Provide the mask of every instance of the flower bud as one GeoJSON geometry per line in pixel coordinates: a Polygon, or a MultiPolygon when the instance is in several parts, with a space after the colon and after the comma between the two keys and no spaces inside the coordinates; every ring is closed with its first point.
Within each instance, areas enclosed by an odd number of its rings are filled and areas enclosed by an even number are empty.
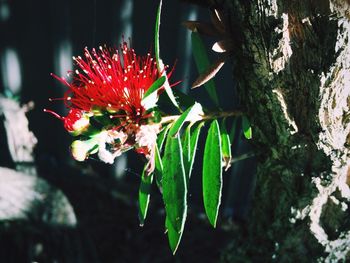
{"type": "Polygon", "coordinates": [[[69,132],[74,136],[80,135],[80,134],[88,129],[90,125],[89,119],[88,115],[83,112],[83,111],[76,109],[72,108],[69,112],[67,116],[63,118],[64,124],[65,129],[69,132]]]}
{"type": "Polygon", "coordinates": [[[84,141],[80,140],[75,140],[71,145],[71,152],[74,159],[81,162],[86,160],[90,153],[93,152],[96,147],[98,147],[98,141],[93,138],[93,139],[88,140],[84,141]]]}

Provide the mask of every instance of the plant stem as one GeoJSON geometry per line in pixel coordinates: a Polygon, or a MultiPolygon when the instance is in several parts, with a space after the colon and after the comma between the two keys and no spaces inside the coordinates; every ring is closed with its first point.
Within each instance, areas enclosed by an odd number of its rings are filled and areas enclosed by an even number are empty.
{"type": "MultiPolygon", "coordinates": [[[[218,112],[210,113],[203,115],[199,116],[201,117],[195,120],[197,121],[210,120],[221,118],[231,117],[244,115],[243,114],[243,112],[239,111],[231,111],[229,112],[218,112]]],[[[163,117],[160,123],[162,124],[169,123],[176,121],[181,115],[170,115],[172,116],[167,116],[163,117]]]]}
{"type": "Polygon", "coordinates": [[[250,152],[249,152],[238,156],[234,158],[232,158],[231,163],[232,164],[236,162],[244,160],[250,158],[257,156],[256,152],[252,152],[254,151],[250,152]]]}

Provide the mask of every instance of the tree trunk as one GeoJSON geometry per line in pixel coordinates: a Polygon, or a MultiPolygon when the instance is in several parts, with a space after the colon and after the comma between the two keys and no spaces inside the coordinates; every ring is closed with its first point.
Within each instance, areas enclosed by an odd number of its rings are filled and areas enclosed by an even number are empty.
{"type": "Polygon", "coordinates": [[[223,6],[229,18],[232,36],[235,47],[233,54],[235,62],[233,77],[237,81],[241,104],[246,111],[253,127],[253,143],[258,154],[258,167],[256,187],[252,212],[247,224],[247,231],[235,238],[224,258],[228,261],[247,259],[248,261],[307,262],[321,259],[327,262],[336,262],[342,259],[350,259],[350,223],[348,206],[350,198],[349,180],[350,176],[350,94],[350,8],[347,0],[225,0],[223,6]]]}

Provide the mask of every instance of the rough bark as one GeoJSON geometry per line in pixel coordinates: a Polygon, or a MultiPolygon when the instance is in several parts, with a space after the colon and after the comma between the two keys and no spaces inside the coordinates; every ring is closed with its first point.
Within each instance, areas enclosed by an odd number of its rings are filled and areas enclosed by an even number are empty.
{"type": "Polygon", "coordinates": [[[236,47],[233,53],[236,64],[233,70],[233,77],[238,83],[238,91],[242,105],[247,112],[253,126],[253,142],[259,155],[256,187],[251,217],[247,224],[248,231],[235,238],[224,259],[231,260],[294,262],[296,260],[304,262],[317,261],[335,262],[349,258],[350,244],[349,199],[349,167],[350,120],[349,116],[350,98],[350,47],[348,42],[350,34],[350,16],[348,1],[320,0],[256,0],[252,1],[238,0],[225,0],[223,6],[229,16],[232,38],[236,47]]]}

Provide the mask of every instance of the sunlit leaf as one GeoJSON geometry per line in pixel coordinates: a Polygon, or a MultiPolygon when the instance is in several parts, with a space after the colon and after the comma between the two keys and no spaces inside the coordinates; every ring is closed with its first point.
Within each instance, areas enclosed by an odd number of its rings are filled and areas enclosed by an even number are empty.
{"type": "MultiPolygon", "coordinates": [[[[186,178],[189,178],[189,168],[191,156],[191,125],[187,125],[186,129],[182,136],[181,141],[183,149],[183,156],[184,166],[185,170],[186,178]]],[[[188,181],[187,182],[188,184],[188,181]]]]}
{"type": "Polygon", "coordinates": [[[184,231],[179,232],[175,229],[168,218],[169,217],[166,217],[165,226],[166,226],[169,243],[171,249],[173,253],[174,254],[175,254],[180,242],[183,232],[184,231]]]}
{"type": "Polygon", "coordinates": [[[188,179],[189,180],[191,176],[191,173],[195,157],[197,146],[198,140],[200,133],[200,131],[204,124],[204,122],[200,122],[197,126],[194,127],[190,125],[187,127],[183,136],[183,148],[184,162],[185,172],[188,179]]]}
{"type": "Polygon", "coordinates": [[[246,139],[251,139],[252,137],[252,129],[249,121],[247,117],[246,116],[242,116],[242,127],[244,135],[246,139]]]}
{"type": "Polygon", "coordinates": [[[224,163],[225,171],[227,171],[231,165],[232,156],[231,151],[231,144],[229,135],[227,131],[226,126],[225,119],[223,119],[220,129],[221,137],[221,141],[222,155],[224,163]]]}
{"type": "MultiPolygon", "coordinates": [[[[173,105],[181,112],[180,106],[179,106],[178,102],[177,102],[172,89],[170,86],[167,76],[166,78],[163,88],[164,86],[165,91],[173,105]]],[[[164,70],[163,75],[164,76],[166,76],[166,72],[164,70]]]]}
{"type": "Polygon", "coordinates": [[[139,217],[140,225],[143,226],[146,218],[150,199],[151,187],[153,179],[153,174],[147,175],[146,170],[145,168],[142,173],[141,178],[139,190],[139,217]]]}
{"type": "Polygon", "coordinates": [[[162,0],[160,0],[157,12],[155,27],[155,38],[154,36],[155,54],[157,67],[159,72],[163,72],[163,76],[165,77],[165,81],[163,86],[169,98],[175,107],[179,109],[179,106],[176,100],[169,83],[166,73],[164,69],[165,68],[163,63],[161,59],[160,58],[160,48],[159,39],[161,12],[162,4],[162,0]]]}
{"type": "MultiPolygon", "coordinates": [[[[206,50],[205,46],[200,36],[197,32],[192,32],[191,34],[192,46],[192,50],[199,74],[203,73],[204,72],[210,67],[210,63],[206,50]]],[[[209,96],[216,106],[220,105],[219,104],[216,88],[214,81],[212,79],[205,83],[205,87],[207,92],[209,96]]]]}
{"type": "Polygon", "coordinates": [[[156,17],[155,30],[155,36],[154,40],[155,50],[155,55],[157,66],[159,71],[161,71],[160,66],[160,54],[159,39],[160,21],[161,16],[162,0],[160,0],[158,8],[156,17]]]}
{"type": "Polygon", "coordinates": [[[199,120],[203,114],[202,106],[198,103],[196,103],[190,107],[184,112],[180,115],[180,116],[174,123],[170,129],[169,133],[169,137],[170,136],[174,137],[179,131],[185,122],[188,121],[195,122],[199,120]]]}
{"type": "Polygon", "coordinates": [[[203,198],[205,210],[208,218],[211,224],[216,227],[217,218],[220,204],[221,203],[222,185],[222,159],[221,142],[219,126],[217,120],[213,120],[211,124],[209,129],[208,134],[205,145],[203,163],[203,198]]]}
{"type": "Polygon", "coordinates": [[[187,108],[191,106],[196,102],[193,97],[186,94],[182,92],[178,89],[174,89],[173,92],[175,96],[181,107],[183,107],[187,108]]]}
{"type": "Polygon", "coordinates": [[[160,190],[161,192],[162,186],[163,166],[162,161],[159,150],[157,145],[155,145],[155,157],[154,155],[155,161],[155,169],[154,173],[156,178],[157,187],[158,186],[160,190]]]}
{"type": "Polygon", "coordinates": [[[183,161],[182,149],[180,140],[178,135],[174,137],[168,135],[166,142],[164,155],[162,159],[163,163],[163,175],[162,179],[163,197],[164,202],[165,206],[166,215],[171,224],[176,232],[179,233],[183,231],[184,226],[186,218],[187,210],[187,187],[184,168],[183,161]]]}
{"type": "Polygon", "coordinates": [[[202,122],[196,126],[191,134],[190,152],[192,161],[191,168],[193,164],[193,160],[197,147],[198,140],[200,133],[201,128],[204,126],[204,122],[202,122]]]}
{"type": "Polygon", "coordinates": [[[171,128],[169,132],[169,136],[170,136],[174,137],[178,132],[181,128],[186,120],[187,117],[191,111],[191,110],[193,106],[192,106],[186,110],[186,111],[181,114],[179,118],[175,121],[171,128]]]}
{"type": "Polygon", "coordinates": [[[162,76],[156,80],[149,88],[145,93],[143,97],[143,101],[144,100],[153,93],[157,91],[158,89],[162,87],[166,79],[166,77],[164,76],[162,76]]]}
{"type": "Polygon", "coordinates": [[[162,131],[158,134],[157,141],[158,150],[161,152],[162,150],[163,144],[165,140],[167,134],[171,126],[172,125],[168,125],[164,127],[162,131]]]}

